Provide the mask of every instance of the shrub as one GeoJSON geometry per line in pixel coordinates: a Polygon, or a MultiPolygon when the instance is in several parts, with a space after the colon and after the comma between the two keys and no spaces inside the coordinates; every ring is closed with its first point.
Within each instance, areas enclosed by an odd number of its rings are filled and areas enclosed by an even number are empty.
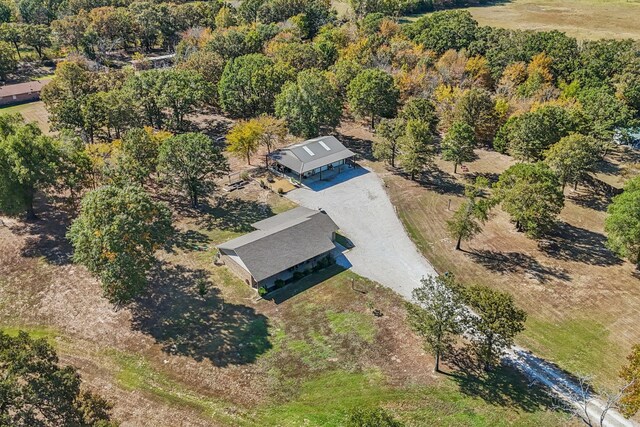
{"type": "Polygon", "coordinates": [[[249,172],[245,171],[243,171],[240,175],[240,179],[244,181],[249,180],[250,177],[249,172]]]}
{"type": "Polygon", "coordinates": [[[284,192],[283,188],[279,187],[277,190],[277,193],[281,195],[285,193],[284,192]]]}
{"type": "Polygon", "coordinates": [[[258,294],[262,297],[268,293],[267,289],[263,286],[259,288],[258,289],[258,294]]]}
{"type": "Polygon", "coordinates": [[[275,284],[275,288],[278,289],[284,286],[286,283],[285,281],[281,279],[276,279],[274,283],[275,284]]]}
{"type": "Polygon", "coordinates": [[[293,278],[294,280],[298,280],[304,277],[305,275],[305,273],[301,271],[295,271],[293,274],[293,278]]]}

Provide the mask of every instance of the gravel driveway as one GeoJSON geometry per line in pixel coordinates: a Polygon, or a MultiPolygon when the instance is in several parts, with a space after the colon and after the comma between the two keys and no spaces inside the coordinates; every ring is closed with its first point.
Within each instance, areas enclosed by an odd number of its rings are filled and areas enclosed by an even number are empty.
{"type": "Polygon", "coordinates": [[[376,281],[393,289],[406,298],[410,298],[412,289],[418,286],[423,276],[434,275],[435,271],[428,261],[422,256],[407,235],[386,193],[381,179],[374,173],[360,167],[345,171],[328,181],[317,181],[308,185],[312,188],[300,188],[288,193],[287,197],[303,206],[314,209],[321,208],[325,210],[342,231],[356,246],[345,254],[353,271],[360,275],[376,281]]]}
{"type": "MultiPolygon", "coordinates": [[[[376,174],[363,168],[348,170],[328,181],[319,181],[308,185],[312,188],[300,188],[288,193],[287,197],[301,205],[312,209],[323,208],[345,234],[356,246],[345,254],[352,270],[358,274],[390,287],[409,300],[412,289],[419,285],[421,277],[436,274],[432,266],[419,252],[406,233],[384,189],[382,181],[376,174]]],[[[522,348],[515,346],[505,356],[506,361],[521,371],[531,380],[547,387],[557,396],[579,410],[583,418],[589,418],[592,425],[598,425],[604,406],[603,399],[590,394],[586,417],[584,416],[579,385],[572,378],[552,364],[539,358],[522,348]]],[[[626,419],[613,409],[608,412],[602,427],[637,427],[636,423],[626,419]]]]}

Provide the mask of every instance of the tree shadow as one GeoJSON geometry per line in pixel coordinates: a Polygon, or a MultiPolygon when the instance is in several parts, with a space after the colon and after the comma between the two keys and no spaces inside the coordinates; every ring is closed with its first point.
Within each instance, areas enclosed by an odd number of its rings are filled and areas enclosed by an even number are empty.
{"type": "Polygon", "coordinates": [[[172,354],[188,356],[200,361],[206,359],[219,366],[246,364],[254,362],[258,356],[272,347],[268,334],[269,323],[267,317],[258,313],[251,307],[224,302],[219,289],[212,286],[205,270],[190,269],[181,265],[172,265],[165,263],[156,266],[151,273],[150,284],[147,291],[132,303],[133,327],[151,336],[162,346],[163,350],[172,354]],[[205,286],[207,291],[205,295],[201,295],[199,290],[205,286]]]}
{"type": "Polygon", "coordinates": [[[611,202],[611,195],[598,191],[590,186],[588,190],[583,187],[573,191],[565,197],[577,205],[582,207],[599,211],[605,211],[611,202]]]}
{"type": "Polygon", "coordinates": [[[476,262],[491,270],[502,274],[509,273],[529,274],[542,283],[547,283],[551,278],[556,280],[567,281],[572,279],[565,270],[557,268],[545,266],[539,263],[534,257],[518,252],[500,252],[489,250],[475,250],[473,251],[464,251],[476,262]]]}
{"type": "Polygon", "coordinates": [[[531,413],[544,409],[557,409],[557,402],[541,385],[531,384],[523,374],[514,368],[506,365],[499,365],[489,372],[481,371],[470,372],[462,370],[450,374],[463,394],[481,399],[490,405],[506,407],[531,413]]]}
{"type": "Polygon", "coordinates": [[[197,251],[206,249],[206,245],[212,240],[207,235],[196,230],[176,230],[165,246],[165,250],[169,252],[173,252],[173,248],[176,248],[184,250],[193,250],[197,251]]]}
{"type": "Polygon", "coordinates": [[[544,245],[540,245],[541,250],[547,255],[555,259],[585,263],[590,265],[607,266],[619,265],[623,263],[616,255],[605,246],[606,238],[604,235],[566,223],[562,222],[556,224],[552,232],[547,238],[544,245]]]}
{"type": "Polygon", "coordinates": [[[357,154],[362,158],[371,161],[375,161],[372,150],[372,141],[343,134],[344,133],[338,133],[336,137],[348,148],[357,154]]]}
{"type": "Polygon", "coordinates": [[[449,194],[462,195],[464,194],[465,186],[456,180],[455,176],[434,166],[421,174],[417,182],[423,187],[441,194],[449,194]]]}
{"type": "Polygon", "coordinates": [[[210,230],[215,228],[239,232],[248,232],[254,230],[251,224],[275,215],[271,207],[266,203],[235,198],[227,197],[218,198],[216,206],[203,205],[201,210],[207,214],[199,217],[198,224],[210,230]]]}
{"type": "Polygon", "coordinates": [[[71,222],[68,212],[62,207],[62,203],[58,201],[41,200],[39,197],[36,203],[36,212],[39,219],[32,221],[23,221],[18,225],[11,227],[11,230],[14,234],[28,236],[25,239],[25,244],[21,251],[21,255],[27,257],[43,257],[50,263],[56,265],[65,265],[70,263],[73,251],[71,244],[66,238],[66,232],[71,222]]]}

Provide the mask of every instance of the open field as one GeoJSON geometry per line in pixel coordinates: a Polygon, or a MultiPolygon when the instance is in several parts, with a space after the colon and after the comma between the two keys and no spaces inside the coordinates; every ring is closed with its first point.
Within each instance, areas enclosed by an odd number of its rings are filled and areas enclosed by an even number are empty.
{"type": "Polygon", "coordinates": [[[406,324],[402,299],[388,289],[333,266],[276,293],[264,301],[225,268],[213,265],[214,245],[248,231],[250,223],[293,207],[292,203],[254,184],[214,201],[197,212],[190,209],[179,195],[159,193],[160,198],[170,201],[179,233],[168,247],[159,253],[160,261],[152,273],[149,289],[130,306],[116,311],[101,297],[98,283],[83,268],[70,263],[70,249],[63,236],[68,220],[56,205],[40,204],[41,221],[30,224],[3,217],[0,227],[0,325],[12,334],[22,327],[56,345],[63,362],[77,365],[87,385],[114,403],[114,416],[125,426],[159,426],[180,425],[203,426],[338,426],[352,406],[383,406],[404,419],[409,426],[436,425],[500,426],[573,425],[570,419],[549,409],[554,403],[511,371],[500,369],[480,380],[459,370],[448,376],[432,374],[433,361],[406,324]],[[206,280],[208,291],[204,297],[198,293],[198,282],[206,280]],[[372,307],[381,310],[383,317],[373,316],[372,307]]]}
{"type": "Polygon", "coordinates": [[[11,114],[20,113],[27,122],[35,122],[42,131],[47,134],[51,133],[48,118],[48,114],[43,101],[37,101],[6,107],[0,107],[0,114],[11,114]]]}
{"type": "MultiPolygon", "coordinates": [[[[466,8],[481,25],[513,29],[547,31],[554,30],[559,30],[579,39],[586,40],[605,38],[621,39],[628,38],[640,39],[640,28],[635,17],[640,15],[640,1],[636,0],[510,0],[498,1],[491,5],[466,8]]],[[[418,15],[414,15],[406,18],[410,20],[417,19],[418,15]]]]}
{"type": "MultiPolygon", "coordinates": [[[[409,234],[426,257],[439,272],[454,272],[462,282],[483,284],[513,293],[518,304],[528,312],[527,329],[517,342],[574,374],[592,374],[598,385],[613,385],[631,345],[640,342],[640,327],[637,309],[640,304],[640,280],[634,266],[619,259],[606,248],[603,227],[608,198],[582,186],[576,191],[567,188],[565,206],[554,234],[541,245],[517,232],[506,214],[497,208],[481,234],[457,251],[446,230],[446,222],[463,200],[464,184],[480,174],[493,180],[514,162],[510,157],[493,152],[478,150],[479,159],[468,164],[469,174],[453,174],[453,165],[437,159],[435,167],[418,182],[413,182],[386,169],[382,163],[369,162],[384,178],[391,198],[409,234]]],[[[633,153],[617,152],[609,156],[610,161],[602,166],[600,176],[610,175],[611,184],[622,185],[612,174],[624,167],[624,161],[637,162],[633,153]]],[[[356,126],[346,125],[342,129],[344,139],[351,139],[353,146],[365,153],[371,134],[356,126]]]]}

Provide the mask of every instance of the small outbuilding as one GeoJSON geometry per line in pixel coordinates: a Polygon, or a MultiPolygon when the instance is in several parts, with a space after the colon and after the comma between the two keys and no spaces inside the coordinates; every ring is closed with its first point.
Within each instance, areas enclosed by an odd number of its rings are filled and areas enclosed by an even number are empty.
{"type": "Polygon", "coordinates": [[[40,93],[42,89],[47,83],[51,81],[50,79],[43,79],[43,80],[0,86],[0,106],[6,106],[28,102],[40,100],[40,93]]]}
{"type": "Polygon", "coordinates": [[[336,247],[335,242],[335,233],[339,228],[324,211],[299,207],[252,224],[257,230],[217,246],[219,251],[218,260],[229,268],[249,285],[255,288],[263,287],[267,290],[272,289],[279,280],[283,282],[290,280],[299,271],[307,271],[314,268],[317,264],[329,258],[336,247]]]}
{"type": "Polygon", "coordinates": [[[344,146],[338,139],[333,136],[322,136],[277,150],[270,155],[270,159],[275,162],[274,169],[282,173],[292,174],[301,180],[318,174],[322,179],[322,172],[330,170],[339,170],[352,161],[356,154],[344,146]]]}

